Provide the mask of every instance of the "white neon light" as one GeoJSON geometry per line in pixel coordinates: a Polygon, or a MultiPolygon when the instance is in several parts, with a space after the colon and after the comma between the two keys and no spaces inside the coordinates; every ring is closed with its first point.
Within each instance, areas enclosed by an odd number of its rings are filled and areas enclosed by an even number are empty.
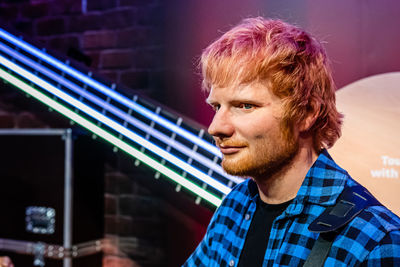
{"type": "Polygon", "coordinates": [[[0,63],[10,69],[51,93],[82,111],[113,129],[149,150],[158,155],[202,181],[213,187],[224,194],[228,194],[231,190],[230,188],[211,177],[171,154],[138,135],[120,124],[110,119],[99,112],[72,97],[40,78],[36,76],[0,55],[0,63]]]}
{"type": "Polygon", "coordinates": [[[174,124],[151,111],[143,107],[118,93],[95,80],[63,63],[22,40],[17,38],[0,28],[0,36],[1,36],[8,41],[28,51],[36,56],[66,73],[109,96],[115,100],[123,104],[139,113],[176,133],[208,151],[213,154],[221,158],[222,154],[217,147],[207,142],[193,134],[174,124]]]}
{"type": "Polygon", "coordinates": [[[0,77],[6,80],[30,95],[54,109],[92,132],[126,152],[151,167],[157,170],[173,180],[216,206],[220,206],[221,199],[213,195],[202,188],[184,178],[173,171],[132,147],[118,138],[107,132],[96,125],[80,116],[62,105],[23,82],[1,69],[0,70],[0,77]]]}
{"type": "Polygon", "coordinates": [[[224,172],[221,166],[200,154],[195,152],[189,148],[174,140],[137,119],[131,116],[129,116],[124,112],[108,103],[100,98],[84,90],[80,87],[70,81],[28,58],[20,54],[6,46],[0,43],[0,50],[1,50],[34,69],[42,73],[48,77],[70,89],[81,96],[86,98],[101,107],[135,126],[172,147],[182,152],[186,155],[230,180],[236,183],[241,183],[241,179],[230,175],[224,172]]]}

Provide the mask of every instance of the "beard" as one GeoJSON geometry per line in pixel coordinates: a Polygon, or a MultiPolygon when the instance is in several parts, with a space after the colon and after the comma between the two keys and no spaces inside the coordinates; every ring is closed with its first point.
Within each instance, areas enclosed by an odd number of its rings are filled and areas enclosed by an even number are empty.
{"type": "Polygon", "coordinates": [[[278,133],[272,136],[261,136],[256,138],[256,143],[249,147],[247,143],[245,149],[237,154],[229,155],[225,155],[222,161],[222,167],[228,174],[236,176],[247,177],[251,177],[256,180],[264,180],[281,171],[282,171],[290,166],[293,159],[297,154],[299,150],[299,145],[298,140],[293,137],[293,134],[289,134],[288,136],[284,136],[280,128],[278,133]]]}

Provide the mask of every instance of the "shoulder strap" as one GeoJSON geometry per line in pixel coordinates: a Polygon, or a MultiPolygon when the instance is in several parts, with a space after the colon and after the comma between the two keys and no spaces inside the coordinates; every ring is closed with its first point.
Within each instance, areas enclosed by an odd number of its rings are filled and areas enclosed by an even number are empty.
{"type": "Polygon", "coordinates": [[[345,187],[334,206],[328,208],[309,225],[308,229],[313,232],[320,233],[320,234],[311,251],[303,267],[319,266],[323,266],[325,260],[328,255],[333,242],[337,234],[337,230],[343,227],[356,217],[361,211],[370,206],[381,205],[378,200],[371,195],[367,189],[359,185],[351,187],[345,187]]]}
{"type": "Polygon", "coordinates": [[[323,266],[324,262],[328,255],[334,239],[336,235],[335,232],[329,232],[327,233],[321,233],[315,243],[306,261],[303,266],[304,267],[316,267],[323,266]]]}

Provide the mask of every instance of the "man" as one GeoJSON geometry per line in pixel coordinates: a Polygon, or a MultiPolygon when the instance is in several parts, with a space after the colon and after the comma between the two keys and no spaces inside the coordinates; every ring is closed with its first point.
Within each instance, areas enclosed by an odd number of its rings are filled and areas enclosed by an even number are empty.
{"type": "MultiPolygon", "coordinates": [[[[236,186],[225,198],[213,217],[204,238],[184,266],[303,266],[321,234],[308,229],[311,223],[326,210],[334,206],[344,190],[359,185],[332,160],[326,149],[331,147],[341,134],[342,115],[335,108],[335,90],[328,64],[328,60],[322,45],[301,29],[278,20],[268,20],[261,18],[247,19],[226,33],[204,50],[201,59],[204,89],[209,92],[207,101],[216,112],[209,129],[223,155],[222,166],[228,174],[251,178],[236,186]]],[[[355,217],[336,231],[324,262],[326,266],[387,266],[400,265],[400,219],[379,203],[374,203],[361,209],[355,217]]],[[[342,214],[345,218],[355,204],[348,202],[350,207],[342,214]]],[[[327,215],[332,216],[340,213],[342,206],[327,215]]]]}

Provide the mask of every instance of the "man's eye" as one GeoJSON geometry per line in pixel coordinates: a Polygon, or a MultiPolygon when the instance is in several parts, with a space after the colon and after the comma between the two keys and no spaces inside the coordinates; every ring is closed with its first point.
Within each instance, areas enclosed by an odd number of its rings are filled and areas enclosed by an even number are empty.
{"type": "Polygon", "coordinates": [[[220,105],[212,105],[212,107],[214,111],[218,111],[220,109],[220,105]]]}
{"type": "Polygon", "coordinates": [[[241,103],[239,106],[239,108],[249,110],[247,109],[251,109],[255,106],[251,104],[241,103]]]}

